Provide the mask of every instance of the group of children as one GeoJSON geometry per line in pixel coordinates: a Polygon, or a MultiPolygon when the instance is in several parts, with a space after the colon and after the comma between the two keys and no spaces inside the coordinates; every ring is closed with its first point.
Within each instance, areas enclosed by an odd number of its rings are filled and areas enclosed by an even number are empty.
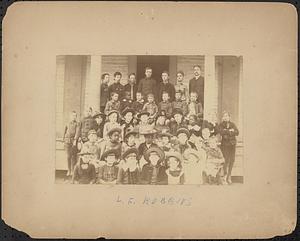
{"type": "Polygon", "coordinates": [[[93,111],[91,107],[86,112],[84,118],[78,123],[76,111],[71,113],[71,120],[65,128],[64,139],[68,160],[68,169],[67,176],[71,177],[72,183],[89,184],[216,184],[231,184],[231,173],[235,157],[236,136],[238,135],[238,130],[235,124],[230,121],[229,112],[224,112],[221,124],[216,123],[216,117],[211,117],[209,121],[203,119],[203,112],[202,103],[197,101],[198,96],[196,92],[191,91],[188,101],[179,89],[175,89],[174,101],[170,102],[170,96],[168,92],[162,92],[161,102],[155,103],[154,92],[144,97],[142,93],[137,91],[133,101],[132,96],[133,91],[128,91],[124,88],[121,101],[117,91],[111,91],[110,99],[100,111],[93,111]]]}

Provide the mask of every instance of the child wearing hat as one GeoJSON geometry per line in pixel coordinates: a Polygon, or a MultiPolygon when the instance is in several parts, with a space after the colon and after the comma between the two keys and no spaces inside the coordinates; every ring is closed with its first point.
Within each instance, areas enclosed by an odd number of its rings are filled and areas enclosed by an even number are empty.
{"type": "Polygon", "coordinates": [[[164,130],[165,130],[169,131],[170,129],[168,125],[168,121],[166,117],[166,115],[164,111],[159,111],[157,117],[154,128],[155,128],[155,130],[159,133],[163,131],[164,130]]]}
{"type": "Polygon", "coordinates": [[[86,151],[81,151],[81,153],[79,153],[79,161],[76,165],[74,169],[74,175],[73,173],[72,183],[79,184],[91,184],[95,183],[96,177],[96,173],[94,165],[90,163],[90,153],[86,151]]]}
{"type": "Polygon", "coordinates": [[[105,106],[107,102],[109,99],[109,88],[108,84],[110,79],[110,77],[109,73],[103,73],[101,77],[101,83],[102,81],[100,88],[100,111],[103,112],[104,112],[105,106]]]}
{"type": "Polygon", "coordinates": [[[156,147],[151,147],[146,151],[144,156],[147,163],[142,167],[141,178],[141,184],[147,184],[156,185],[167,184],[167,178],[165,170],[165,167],[159,164],[164,160],[165,155],[163,151],[160,148],[156,147]]]}
{"type": "Polygon", "coordinates": [[[118,100],[119,98],[119,94],[116,92],[111,92],[110,97],[111,99],[108,101],[107,101],[104,112],[106,115],[113,110],[118,111],[119,113],[120,109],[120,101],[118,100]]]}
{"type": "MultiPolygon", "coordinates": [[[[100,156],[104,154],[107,151],[112,149],[117,150],[117,151],[120,155],[121,151],[121,147],[122,148],[120,140],[121,135],[121,131],[122,132],[120,128],[116,127],[109,130],[107,134],[108,138],[108,139],[103,141],[99,146],[100,146],[100,156]]],[[[102,157],[101,158],[102,160],[102,157]]]]}
{"type": "Polygon", "coordinates": [[[124,136],[124,142],[122,144],[122,153],[123,153],[127,150],[131,148],[137,148],[136,139],[138,135],[138,131],[137,128],[131,128],[133,129],[128,129],[124,136]]]}
{"type": "Polygon", "coordinates": [[[117,184],[139,184],[140,182],[140,170],[138,164],[138,150],[135,148],[129,148],[124,152],[122,156],[123,164],[119,168],[117,179],[117,184]]]}
{"type": "Polygon", "coordinates": [[[187,128],[187,126],[184,122],[184,118],[183,113],[181,109],[175,109],[173,112],[173,117],[170,122],[169,125],[171,134],[174,135],[176,135],[177,130],[180,128],[187,128]]]}
{"type": "Polygon", "coordinates": [[[166,154],[167,156],[166,160],[168,168],[167,170],[166,168],[167,179],[167,183],[170,184],[184,184],[184,174],[181,166],[181,162],[182,156],[179,154],[181,153],[171,151],[166,154]]]}
{"type": "Polygon", "coordinates": [[[123,120],[121,121],[121,125],[123,133],[126,133],[128,129],[132,129],[134,126],[134,116],[135,112],[134,109],[130,108],[126,108],[122,113],[123,120]]]}
{"type": "Polygon", "coordinates": [[[220,149],[217,144],[217,138],[214,136],[209,138],[209,146],[206,150],[207,159],[206,162],[206,167],[204,171],[204,182],[210,184],[222,184],[222,181],[221,172],[224,162],[224,158],[222,153],[220,149]]]}
{"type": "Polygon", "coordinates": [[[104,160],[105,162],[105,164],[99,168],[98,177],[97,183],[106,184],[115,184],[117,179],[118,171],[119,167],[115,165],[118,161],[119,156],[119,152],[115,149],[111,149],[109,150],[104,152],[101,158],[103,162],[104,160]]]}
{"type": "Polygon", "coordinates": [[[167,129],[163,129],[162,131],[158,133],[158,141],[157,143],[160,148],[161,146],[161,149],[165,152],[171,151],[172,147],[171,142],[170,142],[172,137],[173,137],[169,132],[167,129]]]}
{"type": "Polygon", "coordinates": [[[186,149],[183,154],[183,163],[182,163],[184,175],[184,184],[203,184],[203,179],[202,174],[204,170],[205,167],[206,155],[205,151],[201,149],[200,150],[190,149],[186,149]]]}
{"type": "Polygon", "coordinates": [[[97,169],[99,164],[100,154],[100,150],[99,146],[97,142],[97,134],[95,130],[93,129],[89,131],[88,136],[88,141],[83,144],[82,149],[82,150],[86,151],[90,153],[90,161],[96,168],[97,169]]]}
{"type": "Polygon", "coordinates": [[[147,95],[147,101],[144,106],[143,109],[145,111],[149,113],[149,120],[152,124],[153,121],[156,117],[158,111],[158,107],[155,102],[154,99],[154,95],[155,94],[151,93],[147,95]]]}
{"type": "Polygon", "coordinates": [[[176,133],[177,139],[177,143],[174,145],[174,149],[180,153],[181,154],[182,154],[188,149],[196,149],[196,148],[195,144],[190,141],[189,142],[190,134],[190,133],[188,129],[184,128],[179,128],[176,133]]]}
{"type": "Polygon", "coordinates": [[[103,131],[103,137],[104,139],[108,139],[108,133],[111,129],[116,128],[120,128],[121,130],[121,127],[119,123],[119,112],[115,110],[111,110],[107,115],[108,121],[104,124],[103,131]]]}
{"type": "Polygon", "coordinates": [[[105,121],[106,115],[104,113],[96,111],[94,114],[93,118],[95,119],[95,124],[94,128],[97,134],[98,139],[102,139],[103,137],[103,132],[105,121]]]}

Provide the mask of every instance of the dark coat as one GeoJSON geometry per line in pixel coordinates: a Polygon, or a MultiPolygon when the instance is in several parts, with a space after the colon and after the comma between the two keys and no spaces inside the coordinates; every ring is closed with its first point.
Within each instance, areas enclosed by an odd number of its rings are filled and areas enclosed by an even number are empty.
{"type": "Polygon", "coordinates": [[[221,146],[235,146],[237,142],[236,140],[236,136],[238,136],[239,132],[235,124],[232,122],[230,121],[228,122],[222,121],[218,127],[218,134],[219,132],[222,138],[221,142],[221,146]],[[232,131],[229,130],[233,129],[232,130],[232,131]]]}
{"type": "Polygon", "coordinates": [[[175,88],[173,84],[169,83],[163,84],[165,83],[161,83],[159,84],[158,93],[158,99],[160,103],[162,100],[162,93],[165,92],[169,93],[169,97],[170,97],[169,101],[172,102],[175,100],[175,88]]]}
{"type": "Polygon", "coordinates": [[[125,170],[123,168],[119,168],[117,180],[117,184],[139,184],[140,182],[140,172],[138,168],[134,171],[132,172],[129,171],[129,169],[125,170]]]}
{"type": "Polygon", "coordinates": [[[131,100],[135,101],[136,99],[137,86],[136,84],[132,85],[128,83],[128,84],[125,85],[125,91],[127,91],[131,93],[131,100]]]}
{"type": "MultiPolygon", "coordinates": [[[[140,145],[138,149],[139,153],[139,157],[142,157],[144,154],[148,149],[148,148],[145,142],[141,144],[140,145]]],[[[158,147],[157,144],[153,143],[149,146],[152,147],[158,147]]]]}
{"type": "Polygon", "coordinates": [[[154,167],[149,163],[148,163],[143,166],[141,174],[141,184],[160,184],[167,184],[167,176],[165,171],[166,171],[165,167],[158,164],[156,167],[154,167]],[[152,177],[154,169],[155,168],[159,169],[157,171],[157,173],[156,182],[153,183],[152,181],[152,177]]]}
{"type": "Polygon", "coordinates": [[[114,83],[108,87],[109,97],[110,100],[111,94],[113,92],[114,92],[118,93],[119,97],[119,99],[120,101],[123,97],[124,92],[125,88],[125,86],[119,83],[114,83]]]}
{"type": "Polygon", "coordinates": [[[189,83],[189,92],[196,92],[198,95],[198,101],[202,103],[203,106],[204,102],[204,79],[201,75],[197,80],[195,77],[190,80],[189,83]]]}
{"type": "Polygon", "coordinates": [[[109,88],[107,84],[102,83],[100,89],[100,107],[105,107],[107,101],[110,99],[109,94],[109,88]]]}
{"type": "Polygon", "coordinates": [[[156,101],[157,99],[157,84],[156,80],[155,80],[151,78],[143,78],[145,79],[141,79],[138,86],[138,91],[141,92],[144,97],[144,99],[147,99],[147,95],[150,93],[154,94],[154,97],[156,101]]]}
{"type": "Polygon", "coordinates": [[[94,118],[90,116],[91,117],[84,117],[81,122],[80,125],[80,136],[83,141],[87,141],[88,137],[88,134],[89,130],[94,129],[95,129],[96,123],[95,119],[94,118]]]}
{"type": "Polygon", "coordinates": [[[87,169],[82,169],[80,165],[80,163],[79,163],[75,166],[74,171],[73,178],[73,182],[76,181],[78,181],[79,184],[85,184],[94,183],[96,179],[96,173],[94,165],[89,163],[87,169]]]}

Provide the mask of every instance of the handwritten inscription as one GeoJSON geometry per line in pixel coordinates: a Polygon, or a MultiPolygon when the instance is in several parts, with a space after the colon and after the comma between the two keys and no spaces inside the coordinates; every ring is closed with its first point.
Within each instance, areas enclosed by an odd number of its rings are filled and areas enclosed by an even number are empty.
{"type": "Polygon", "coordinates": [[[175,197],[171,196],[169,197],[157,197],[145,196],[144,198],[128,197],[121,197],[119,194],[116,199],[116,202],[121,205],[143,205],[147,206],[156,205],[168,205],[173,206],[171,205],[184,206],[191,206],[192,204],[192,198],[190,197],[175,197]]]}

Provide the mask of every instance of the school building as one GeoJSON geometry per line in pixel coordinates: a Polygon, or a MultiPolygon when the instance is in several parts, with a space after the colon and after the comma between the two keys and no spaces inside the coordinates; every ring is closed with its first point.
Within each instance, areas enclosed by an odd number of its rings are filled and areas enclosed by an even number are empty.
{"type": "Polygon", "coordinates": [[[189,80],[193,78],[193,66],[197,64],[201,66],[205,83],[204,96],[204,118],[209,116],[208,113],[212,112],[216,112],[220,122],[222,113],[225,109],[230,112],[232,121],[236,124],[240,132],[238,140],[235,165],[233,171],[233,176],[243,177],[243,113],[242,94],[243,60],[242,56],[218,56],[208,55],[178,56],[150,56],[146,55],[130,56],[123,55],[117,56],[112,56],[62,55],[57,57],[56,62],[57,66],[56,81],[56,132],[57,144],[56,169],[62,169],[66,168],[66,160],[62,151],[63,146],[61,142],[64,128],[69,119],[69,113],[73,110],[77,111],[79,117],[83,117],[84,109],[90,107],[99,111],[100,101],[100,86],[101,74],[107,72],[110,74],[110,81],[113,81],[113,76],[114,72],[118,71],[122,73],[122,81],[126,82],[129,73],[133,72],[137,74],[137,81],[144,77],[144,70],[146,66],[151,66],[153,70],[153,78],[157,80],[161,80],[161,72],[165,70],[169,70],[171,83],[176,83],[176,72],[182,70],[185,74],[184,80],[188,86],[189,80]]]}

